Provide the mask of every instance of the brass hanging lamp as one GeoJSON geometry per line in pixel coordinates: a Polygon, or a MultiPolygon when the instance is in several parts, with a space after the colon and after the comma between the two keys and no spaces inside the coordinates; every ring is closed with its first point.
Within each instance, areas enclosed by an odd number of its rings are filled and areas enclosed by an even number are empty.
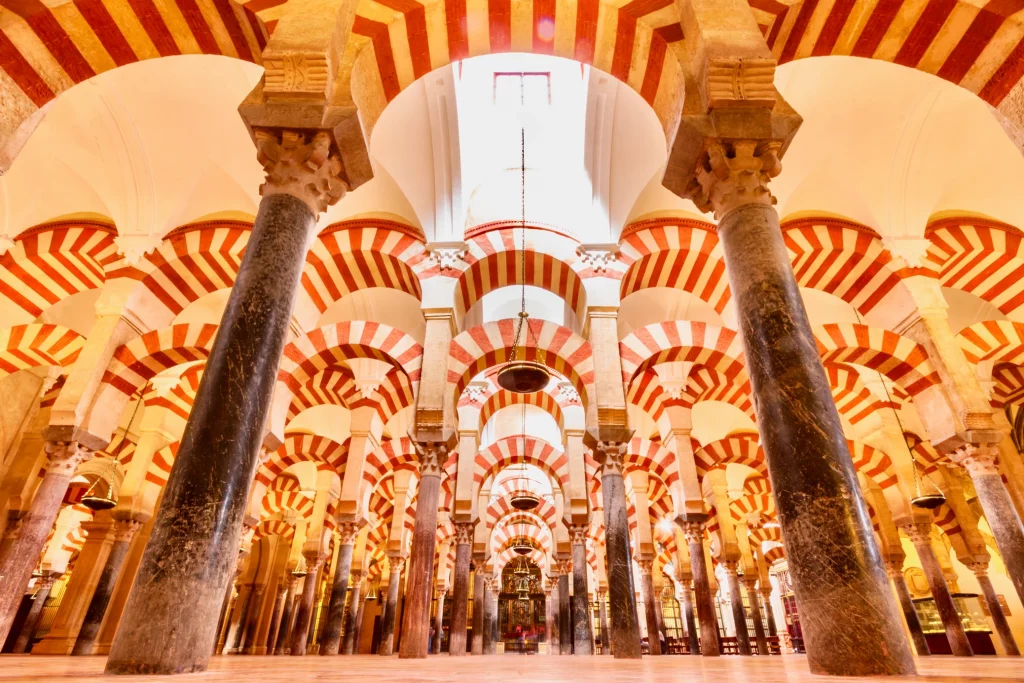
{"type": "Polygon", "coordinates": [[[307,576],[308,572],[306,562],[304,556],[300,555],[297,563],[295,567],[292,571],[291,574],[297,578],[301,578],[307,576]]]}
{"type": "Polygon", "coordinates": [[[931,510],[939,507],[945,503],[946,499],[944,495],[926,473],[925,476],[934,492],[929,493],[922,493],[920,480],[918,463],[914,460],[915,495],[910,501],[912,506],[919,508],[931,510]]]}
{"type": "Polygon", "coordinates": [[[113,509],[117,504],[117,500],[113,494],[113,483],[102,476],[99,476],[86,492],[81,500],[82,505],[94,511],[99,511],[113,509]],[[106,485],[102,491],[97,491],[97,486],[102,482],[106,485]]]}
{"type": "MultiPolygon", "coordinates": [[[[511,505],[515,510],[526,511],[535,509],[540,504],[540,497],[531,489],[530,480],[527,476],[525,459],[521,464],[519,473],[513,481],[513,493],[511,499],[511,505]]],[[[521,429],[520,433],[521,443],[521,452],[525,457],[527,428],[526,421],[526,401],[521,404],[521,429]]]]}

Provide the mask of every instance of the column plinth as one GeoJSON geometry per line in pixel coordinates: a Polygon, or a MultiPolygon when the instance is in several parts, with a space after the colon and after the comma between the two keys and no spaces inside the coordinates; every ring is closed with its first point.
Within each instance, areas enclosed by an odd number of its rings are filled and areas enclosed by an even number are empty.
{"type": "Polygon", "coordinates": [[[469,523],[457,523],[455,527],[456,556],[454,570],[449,643],[449,655],[454,656],[464,656],[467,651],[467,624],[471,546],[473,534],[473,525],[469,523]]]}
{"type": "Polygon", "coordinates": [[[587,556],[586,541],[588,528],[584,526],[572,526],[570,530],[572,547],[573,587],[574,598],[573,605],[573,619],[574,655],[589,655],[593,654],[592,620],[589,600],[587,569],[587,556]]]}
{"type": "Polygon", "coordinates": [[[355,540],[359,530],[358,524],[351,522],[343,522],[338,524],[338,540],[339,544],[338,565],[335,569],[334,582],[328,609],[327,619],[325,623],[320,651],[320,655],[337,655],[340,649],[343,626],[345,618],[345,604],[349,581],[355,540]]]}

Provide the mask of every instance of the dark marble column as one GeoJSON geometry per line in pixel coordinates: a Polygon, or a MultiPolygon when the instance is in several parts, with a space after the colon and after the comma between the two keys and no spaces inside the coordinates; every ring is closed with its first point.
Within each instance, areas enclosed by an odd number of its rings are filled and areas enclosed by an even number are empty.
{"type": "Polygon", "coordinates": [[[760,607],[759,596],[756,587],[757,580],[755,576],[754,578],[744,578],[743,582],[751,608],[755,632],[755,637],[759,655],[765,656],[770,654],[767,639],[766,633],[760,607]]]}
{"type": "Polygon", "coordinates": [[[443,590],[438,590],[436,600],[436,609],[434,619],[434,627],[435,637],[433,643],[433,654],[441,654],[443,637],[443,613],[445,600],[447,591],[443,590]]]}
{"type": "Polygon", "coordinates": [[[295,656],[306,656],[309,633],[312,620],[315,599],[320,577],[320,571],[324,564],[324,557],[312,554],[305,557],[306,561],[307,574],[304,579],[303,592],[297,600],[297,604],[291,638],[291,648],[290,655],[295,656]]]}
{"type": "Polygon", "coordinates": [[[697,655],[701,654],[700,645],[700,641],[698,636],[694,612],[692,592],[690,585],[690,580],[685,580],[681,592],[681,605],[688,639],[689,651],[690,655],[697,655]]]}
{"type": "Polygon", "coordinates": [[[662,598],[662,592],[655,585],[655,600],[657,631],[659,638],[659,643],[662,655],[667,655],[667,635],[664,622],[662,598]]]}
{"type": "Polygon", "coordinates": [[[361,594],[357,613],[353,630],[353,648],[351,653],[345,653],[348,654],[359,654],[361,631],[365,614],[366,600],[366,596],[361,594]]]}
{"type": "Polygon", "coordinates": [[[1007,619],[999,602],[993,585],[988,575],[988,564],[984,562],[978,562],[968,565],[975,575],[977,579],[988,608],[992,621],[1008,656],[1020,656],[1020,652],[1007,619]]]}
{"type": "Polygon", "coordinates": [[[778,637],[778,632],[775,619],[775,615],[771,600],[772,589],[770,585],[766,587],[762,587],[761,592],[764,603],[769,637],[778,637]]]}
{"type": "Polygon", "coordinates": [[[447,447],[439,444],[417,443],[420,479],[411,551],[399,656],[403,658],[425,658],[428,653],[430,622],[430,605],[434,587],[434,559],[436,552],[436,539],[438,508],[442,470],[447,453],[447,447]]]}
{"type": "Polygon", "coordinates": [[[37,580],[37,589],[31,606],[13,649],[13,654],[22,654],[26,652],[36,633],[42,613],[57,575],[53,573],[47,572],[37,580]]]}
{"type": "Polygon", "coordinates": [[[549,655],[560,655],[560,624],[559,603],[558,572],[557,568],[552,568],[552,572],[549,576],[548,588],[546,592],[547,597],[546,612],[546,622],[548,635],[549,655]]]}
{"type": "Polygon", "coordinates": [[[641,583],[641,597],[644,603],[646,624],[648,637],[649,653],[654,656],[661,655],[660,639],[658,637],[658,632],[656,608],[652,576],[653,564],[652,560],[638,560],[641,583]]]}
{"type": "Polygon", "coordinates": [[[244,637],[240,652],[244,654],[253,654],[256,645],[256,635],[259,625],[264,592],[266,588],[265,584],[258,583],[254,585],[252,594],[250,600],[250,606],[245,624],[244,637]]]}
{"type": "Polygon", "coordinates": [[[694,588],[697,616],[700,626],[700,653],[704,656],[720,656],[717,619],[709,579],[703,544],[704,532],[702,520],[681,522],[681,527],[686,537],[689,549],[694,588]]]}
{"type": "Polygon", "coordinates": [[[560,655],[572,655],[573,639],[573,627],[571,618],[570,599],[570,579],[572,572],[569,560],[560,561],[559,592],[559,603],[558,607],[559,613],[560,655]]]}
{"type": "Polygon", "coordinates": [[[345,617],[343,644],[341,650],[342,654],[349,655],[353,654],[356,646],[355,638],[356,626],[357,622],[364,598],[362,594],[362,573],[359,569],[351,572],[351,597],[349,601],[349,608],[345,617]]]}
{"type": "Polygon", "coordinates": [[[598,588],[597,592],[598,604],[598,615],[600,624],[601,642],[601,655],[607,655],[611,654],[607,615],[606,600],[607,593],[606,589],[598,588]]]}
{"type": "Polygon", "coordinates": [[[294,575],[289,574],[287,594],[286,595],[280,629],[273,650],[273,655],[283,655],[287,652],[291,638],[291,634],[293,629],[297,579],[294,575]]]}
{"type": "Polygon", "coordinates": [[[977,447],[968,445],[951,454],[951,458],[965,467],[973,483],[988,523],[998,546],[1003,562],[1020,599],[1024,603],[1024,526],[1002,479],[995,462],[998,451],[995,446],[977,447]]]}
{"type": "Polygon", "coordinates": [[[601,486],[606,528],[606,561],[610,598],[612,651],[616,658],[640,659],[642,655],[640,631],[637,614],[625,490],[622,475],[622,461],[627,445],[599,441],[594,455],[601,466],[601,486]]]}
{"type": "Polygon", "coordinates": [[[143,525],[139,520],[115,520],[114,529],[114,540],[92,597],[72,651],[72,655],[88,655],[92,654],[107,608],[129,550],[134,533],[143,525]]]}
{"type": "Polygon", "coordinates": [[[326,155],[329,135],[319,132],[308,145],[302,137],[286,131],[283,145],[274,142],[270,134],[259,137],[262,164],[268,169],[268,181],[262,186],[263,198],[205,368],[152,531],[106,665],[107,674],[166,674],[205,671],[215,641],[220,600],[234,571],[249,488],[254,476],[283,348],[288,333],[305,258],[315,232],[316,215],[311,205],[326,205],[341,196],[337,175],[343,169],[337,157],[326,155]],[[167,638],[169,632],[189,634],[180,638],[167,638]],[[316,196],[301,199],[284,191],[316,196]]]}
{"type": "Polygon", "coordinates": [[[381,636],[378,654],[382,656],[391,656],[394,651],[394,634],[396,626],[398,599],[402,573],[405,563],[405,557],[399,555],[389,556],[389,563],[390,573],[387,598],[382,616],[381,627],[381,636]]]}
{"type": "Polygon", "coordinates": [[[868,513],[861,496],[846,439],[792,269],[767,184],[781,169],[777,156],[779,147],[750,141],[714,144],[697,172],[700,205],[714,208],[733,299],[736,307],[761,440],[766,457],[800,613],[810,670],[814,674],[849,675],[895,675],[915,673],[915,666],[886,577],[868,513]]]}
{"type": "Polygon", "coordinates": [[[886,560],[887,573],[891,579],[916,651],[918,656],[927,656],[931,654],[928,644],[920,623],[919,617],[904,577],[903,568],[904,558],[886,560]]]}
{"type": "Polygon", "coordinates": [[[730,603],[737,639],[738,653],[746,657],[751,655],[750,641],[746,621],[746,615],[742,599],[737,560],[726,560],[722,562],[727,578],[730,594],[730,603]]]}
{"type": "Polygon", "coordinates": [[[340,649],[343,626],[345,618],[345,606],[351,568],[354,544],[359,528],[357,524],[349,522],[338,523],[338,537],[339,547],[337,568],[335,569],[334,582],[329,605],[327,619],[324,626],[323,637],[320,651],[320,655],[337,655],[340,649]]]}
{"type": "Polygon", "coordinates": [[[471,653],[475,655],[481,655],[483,652],[483,634],[484,614],[483,605],[485,589],[485,584],[483,576],[483,562],[482,560],[477,563],[474,573],[473,584],[473,591],[474,597],[473,606],[472,629],[471,653]]]}
{"type": "Polygon", "coordinates": [[[455,527],[456,556],[454,568],[453,587],[453,597],[451,611],[449,645],[449,654],[453,656],[465,655],[467,650],[467,623],[471,545],[473,537],[473,524],[467,523],[457,523],[455,527]]]}
{"type": "Polygon", "coordinates": [[[587,570],[588,566],[587,560],[586,537],[588,526],[572,526],[570,530],[572,546],[573,590],[574,597],[572,618],[574,643],[574,655],[593,655],[593,641],[591,608],[589,598],[587,570]]]}
{"type": "Polygon", "coordinates": [[[483,641],[482,653],[485,655],[491,655],[496,653],[497,610],[497,604],[498,600],[497,595],[498,583],[496,579],[488,577],[484,582],[485,585],[484,596],[483,641]]]}
{"type": "Polygon", "coordinates": [[[287,587],[284,582],[279,582],[276,593],[271,622],[268,631],[267,639],[265,645],[267,655],[273,655],[275,649],[277,638],[281,625],[283,614],[285,607],[285,599],[287,592],[287,587]]]}
{"type": "Polygon", "coordinates": [[[902,527],[914,545],[920,560],[939,614],[943,622],[952,653],[956,656],[972,656],[973,652],[950,592],[937,558],[932,547],[930,537],[931,523],[921,523],[902,527]]]}
{"type": "Polygon", "coordinates": [[[238,586],[238,593],[234,603],[238,616],[236,620],[233,613],[229,618],[229,628],[225,646],[226,654],[237,654],[241,649],[251,601],[252,584],[243,584],[238,586]]]}
{"type": "Polygon", "coordinates": [[[33,497],[28,510],[16,523],[13,538],[0,555],[0,645],[5,641],[27,588],[32,572],[36,567],[48,536],[54,524],[69,483],[79,465],[92,457],[92,451],[81,446],[76,442],[46,441],[45,448],[48,458],[45,473],[33,497]]]}

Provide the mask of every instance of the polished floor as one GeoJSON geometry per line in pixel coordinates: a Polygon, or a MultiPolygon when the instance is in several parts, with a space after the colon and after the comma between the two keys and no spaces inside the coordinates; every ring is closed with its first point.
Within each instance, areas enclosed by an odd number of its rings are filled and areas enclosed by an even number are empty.
{"type": "MultiPolygon", "coordinates": [[[[48,682],[179,681],[250,683],[299,683],[316,681],[365,680],[465,683],[583,682],[619,683],[645,681],[664,683],[671,681],[726,683],[749,681],[756,683],[787,683],[866,680],[811,676],[802,656],[759,658],[724,657],[713,659],[683,656],[647,657],[638,662],[618,662],[609,657],[568,657],[507,655],[453,658],[443,655],[421,660],[384,659],[374,656],[342,657],[215,657],[207,673],[172,678],[162,677],[109,677],[102,675],[104,657],[62,657],[0,656],[0,681],[48,682]]],[[[908,680],[942,683],[958,681],[976,683],[1024,681],[1024,659],[985,657],[969,658],[933,657],[918,660],[919,676],[908,680]]]]}

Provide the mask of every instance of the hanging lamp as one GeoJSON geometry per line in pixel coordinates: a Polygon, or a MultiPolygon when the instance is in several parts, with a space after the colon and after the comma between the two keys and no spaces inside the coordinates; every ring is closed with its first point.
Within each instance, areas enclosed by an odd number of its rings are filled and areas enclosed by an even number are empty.
{"type": "Polygon", "coordinates": [[[112,483],[101,475],[90,487],[86,492],[80,501],[83,505],[91,510],[96,511],[108,510],[114,508],[117,504],[117,500],[113,495],[113,487],[112,483]],[[99,483],[102,482],[106,483],[105,490],[101,493],[96,490],[99,483]]]}
{"type": "Polygon", "coordinates": [[[946,502],[946,498],[925,472],[925,477],[933,489],[933,493],[922,493],[918,462],[913,461],[914,467],[915,495],[910,501],[912,506],[924,509],[932,510],[941,506],[946,502]]]}
{"type": "MultiPolygon", "coordinates": [[[[525,149],[525,122],[521,130],[521,249],[519,250],[521,289],[521,305],[513,344],[508,361],[497,375],[497,382],[502,388],[515,393],[524,394],[534,393],[545,388],[549,382],[551,376],[543,365],[544,355],[535,338],[533,341],[538,362],[530,362],[525,359],[525,352],[520,344],[525,341],[522,336],[525,326],[527,335],[534,335],[528,323],[529,315],[526,306],[526,228],[525,149]]],[[[525,105],[524,86],[522,79],[520,85],[521,107],[525,105]]]]}
{"type": "MultiPolygon", "coordinates": [[[[540,497],[531,488],[531,483],[527,473],[525,459],[520,465],[519,473],[513,481],[513,493],[510,501],[513,508],[522,511],[532,510],[540,504],[540,497]]],[[[521,428],[520,432],[521,444],[520,452],[525,455],[527,446],[526,439],[527,428],[526,421],[526,411],[527,403],[523,401],[521,407],[521,428]]]]}
{"type": "Polygon", "coordinates": [[[300,555],[297,563],[295,567],[292,571],[292,575],[298,578],[305,577],[308,573],[306,562],[304,556],[300,555]]]}

